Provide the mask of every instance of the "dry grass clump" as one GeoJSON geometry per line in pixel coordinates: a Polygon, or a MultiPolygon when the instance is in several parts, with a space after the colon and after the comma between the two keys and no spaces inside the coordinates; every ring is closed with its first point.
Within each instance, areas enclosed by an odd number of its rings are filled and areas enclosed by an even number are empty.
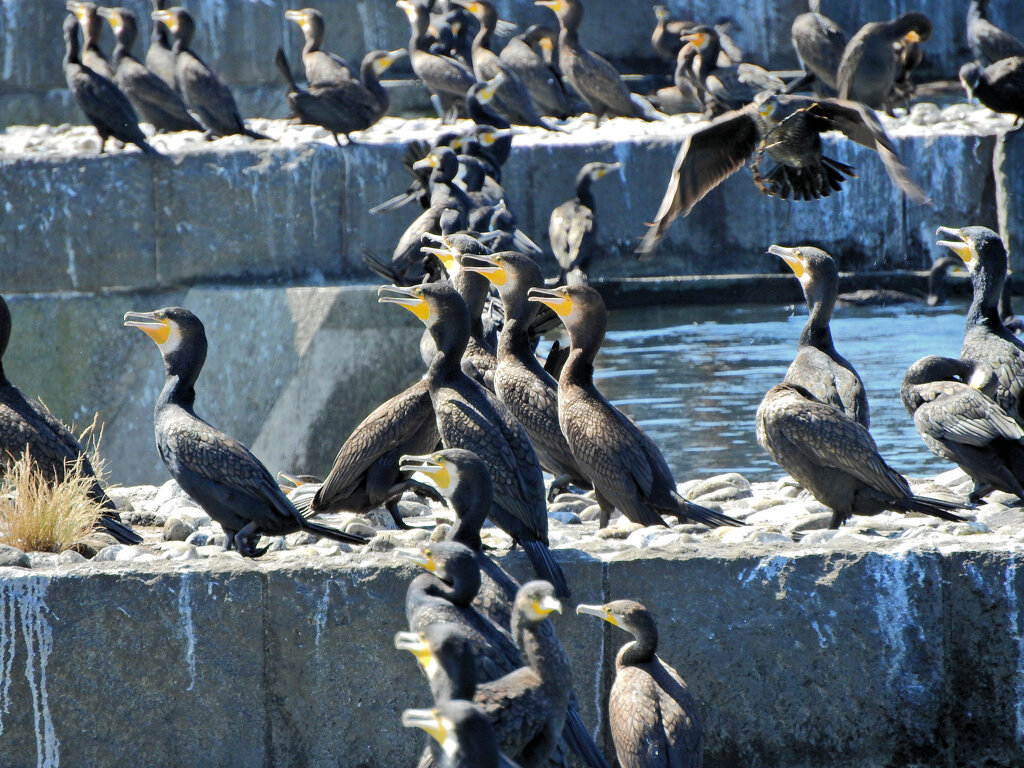
{"type": "Polygon", "coordinates": [[[5,476],[0,483],[0,542],[25,551],[61,552],[92,531],[102,512],[101,507],[88,496],[95,478],[82,476],[82,459],[66,465],[65,479],[60,482],[50,482],[26,454],[9,464],[5,476]]]}

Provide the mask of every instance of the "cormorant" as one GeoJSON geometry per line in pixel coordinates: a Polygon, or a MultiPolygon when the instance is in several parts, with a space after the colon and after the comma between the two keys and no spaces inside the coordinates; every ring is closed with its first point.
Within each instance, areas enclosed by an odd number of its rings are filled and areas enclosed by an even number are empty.
{"type": "Polygon", "coordinates": [[[838,95],[840,99],[857,101],[871,108],[879,108],[886,106],[898,74],[898,54],[894,46],[902,41],[916,43],[929,39],[932,28],[931,22],[923,13],[911,12],[885,22],[873,22],[863,25],[845,47],[836,77],[838,95]]]}
{"type": "Polygon", "coordinates": [[[741,109],[722,115],[687,137],[677,155],[661,206],[636,252],[642,257],[651,255],[666,230],[677,216],[686,215],[707,194],[735,172],[755,153],[754,181],[768,195],[807,200],[830,195],[854,171],[851,167],[823,155],[820,133],[838,129],[849,139],[876,151],[893,183],[914,202],[923,203],[929,199],[911,180],[907,169],[900,160],[896,149],[873,112],[857,103],[792,95],[771,94],[741,109]],[[759,169],[762,153],[778,164],[765,175],[759,169]]]}
{"type": "MultiPolygon", "coordinates": [[[[840,293],[837,298],[837,304],[841,306],[884,306],[913,303],[924,303],[928,306],[936,306],[945,302],[946,271],[949,267],[963,264],[958,257],[948,255],[934,261],[928,275],[928,292],[926,296],[892,289],[862,289],[850,292],[840,293]]],[[[1008,292],[1004,289],[1004,303],[1009,304],[1008,292]]],[[[1005,322],[1006,317],[1003,313],[1005,308],[1001,302],[1000,313],[1005,322]]]]}
{"type": "Polygon", "coordinates": [[[103,510],[95,528],[110,534],[122,544],[139,544],[143,539],[121,522],[114,502],[107,496],[79,442],[69,430],[43,406],[25,397],[21,391],[9,381],[5,374],[2,359],[8,347],[12,325],[10,312],[6,301],[0,295],[0,474],[5,473],[9,462],[27,453],[34,467],[50,481],[59,482],[63,480],[69,466],[79,462],[80,476],[94,479],[87,495],[103,510]]]}
{"type": "Polygon", "coordinates": [[[706,25],[700,25],[682,35],[681,40],[693,44],[696,50],[696,70],[693,74],[706,109],[713,114],[741,108],[753,101],[758,94],[766,91],[778,93],[784,91],[785,85],[780,79],[761,67],[743,62],[731,63],[725,66],[719,63],[721,44],[719,35],[715,29],[706,25]]]}
{"type": "Polygon", "coordinates": [[[66,4],[66,9],[74,14],[81,28],[82,36],[82,43],[80,55],[81,63],[99,75],[111,80],[114,78],[114,69],[106,55],[100,50],[98,42],[102,32],[103,26],[98,7],[95,3],[70,0],[66,4]]]}
{"type": "MultiPolygon", "coordinates": [[[[175,73],[175,60],[169,30],[162,24],[157,22],[152,24],[150,42],[145,57],[145,66],[181,98],[181,93],[176,82],[175,73]]],[[[165,0],[152,0],[153,12],[163,11],[165,0]]]]}
{"type": "Polygon", "coordinates": [[[567,596],[569,591],[564,575],[547,547],[547,511],[545,506],[543,476],[534,450],[524,429],[498,399],[464,374],[460,365],[468,341],[470,325],[469,312],[465,303],[451,284],[441,282],[409,287],[381,286],[379,302],[399,304],[417,316],[431,332],[439,351],[428,369],[427,378],[443,445],[448,448],[463,448],[473,451],[486,463],[494,485],[494,501],[490,516],[492,521],[522,545],[536,572],[554,584],[559,596],[567,596]]]}
{"type": "Polygon", "coordinates": [[[595,249],[597,236],[596,202],[590,188],[593,181],[603,178],[607,174],[620,168],[621,163],[593,162],[584,165],[577,174],[575,182],[575,197],[560,204],[552,210],[549,220],[549,242],[559,267],[557,284],[584,285],[588,282],[586,272],[595,249]]]}
{"type": "Polygon", "coordinates": [[[518,768],[515,763],[500,754],[493,729],[486,715],[480,708],[471,702],[456,699],[439,704],[433,709],[406,709],[402,714],[402,726],[420,728],[429,734],[439,745],[446,761],[437,768],[518,768]]]}
{"type": "Polygon", "coordinates": [[[148,142],[138,123],[137,117],[128,99],[112,81],[82,64],[79,57],[78,23],[73,16],[67,16],[63,26],[66,49],[63,64],[64,74],[70,91],[90,123],[94,126],[101,140],[100,154],[104,153],[107,139],[111,136],[122,142],[135,144],[146,154],[156,157],[162,156],[148,142]]]}
{"type": "Polygon", "coordinates": [[[565,91],[558,74],[532,46],[537,45],[543,49],[544,44],[550,45],[555,33],[548,28],[533,24],[525,32],[510,39],[500,53],[501,60],[516,73],[526,86],[532,100],[542,114],[552,116],[558,119],[565,119],[573,115],[565,91]]]}
{"type": "Polygon", "coordinates": [[[937,232],[953,236],[957,240],[939,240],[938,244],[949,248],[968,265],[973,289],[972,302],[968,311],[964,337],[960,357],[965,360],[975,361],[992,369],[997,379],[995,400],[1003,410],[1024,427],[1024,343],[1005,327],[999,315],[998,308],[1007,269],[1007,257],[1005,249],[997,234],[986,227],[971,226],[959,229],[940,226],[937,232]]]}
{"type": "Polygon", "coordinates": [[[987,0],[971,0],[967,13],[966,37],[975,61],[984,66],[990,65],[1007,58],[1024,56],[1024,43],[1012,35],[993,24],[985,17],[987,0]]]}
{"type": "Polygon", "coordinates": [[[832,97],[837,91],[837,74],[848,39],[847,35],[838,24],[820,12],[820,0],[808,0],[808,12],[796,16],[791,27],[791,35],[792,43],[805,71],[813,75],[824,88],[816,87],[815,91],[832,97]]]}
{"type": "Polygon", "coordinates": [[[757,410],[757,440],[778,465],[823,504],[832,509],[831,528],[837,528],[853,514],[874,515],[886,510],[923,513],[956,522],[964,520],[950,511],[964,506],[945,501],[913,495],[906,479],[890,467],[879,454],[875,443],[868,430],[838,409],[822,402],[801,386],[783,382],[769,390],[757,410]]]}
{"type": "Polygon", "coordinates": [[[190,48],[195,29],[194,17],[182,7],[173,7],[167,10],[155,11],[152,15],[154,20],[165,25],[174,37],[175,77],[178,89],[190,112],[205,129],[208,139],[231,135],[245,135],[255,139],[270,139],[265,136],[248,128],[241,117],[231,91],[190,48]]]}
{"type": "Polygon", "coordinates": [[[560,25],[558,44],[559,65],[565,78],[586,102],[598,122],[607,114],[651,120],[640,105],[633,101],[630,93],[617,70],[603,58],[584,47],[579,41],[578,30],[583,18],[583,8],[580,0],[535,0],[534,4],[547,7],[557,15],[560,25]]]}
{"type": "Polygon", "coordinates": [[[339,450],[329,474],[309,501],[309,510],[315,514],[342,510],[359,513],[384,505],[399,528],[407,528],[398,510],[398,501],[407,490],[435,500],[441,500],[434,489],[411,479],[411,473],[401,469],[399,458],[407,452],[422,453],[435,447],[439,440],[432,407],[426,382],[421,380],[377,407],[353,431],[339,450]]]}
{"type": "Polygon", "coordinates": [[[496,286],[505,309],[505,320],[499,339],[497,364],[494,379],[496,393],[526,430],[543,467],[553,474],[554,478],[547,498],[552,499],[559,490],[573,484],[588,490],[592,487],[587,475],[577,462],[559,425],[558,398],[558,383],[541,365],[534,353],[528,328],[536,318],[538,304],[527,300],[528,290],[544,286],[539,266],[527,256],[512,251],[485,256],[463,256],[463,269],[482,274],[496,286]]]}
{"type": "Polygon", "coordinates": [[[829,325],[837,295],[838,283],[838,270],[833,259],[822,250],[809,246],[790,248],[772,244],[768,251],[784,260],[800,282],[810,313],[799,337],[797,353],[786,374],[784,382],[806,388],[820,401],[835,407],[867,429],[870,425],[869,407],[863,383],[853,366],[835,350],[829,325]]]}
{"type": "Polygon", "coordinates": [[[191,311],[180,307],[169,307],[151,312],[127,312],[124,317],[124,326],[139,328],[157,344],[164,362],[166,379],[155,408],[154,426],[158,450],[172,477],[225,531],[228,549],[235,548],[245,557],[257,557],[267,550],[256,548],[260,535],[282,535],[301,530],[341,542],[366,543],[366,539],[306,520],[285,496],[261,462],[243,445],[198,417],[194,410],[195,384],[206,358],[207,340],[203,324],[191,311]]]}
{"type": "Polygon", "coordinates": [[[321,126],[331,132],[337,146],[341,146],[337,133],[345,134],[346,143],[352,142],[349,132],[365,130],[380,120],[390,108],[390,98],[386,90],[379,82],[379,75],[395,61],[408,54],[404,49],[388,52],[381,50],[370,51],[363,59],[361,65],[361,80],[353,77],[330,84],[312,83],[305,89],[300,89],[293,77],[283,50],[278,48],[274,62],[289,88],[286,98],[293,113],[302,123],[321,126]]]}
{"type": "Polygon", "coordinates": [[[679,52],[684,44],[680,39],[681,35],[696,25],[693,21],[685,20],[672,20],[668,7],[659,4],[653,7],[656,19],[656,23],[651,36],[651,45],[657,55],[667,61],[675,61],[679,52]]]}
{"type": "Polygon", "coordinates": [[[202,127],[189,113],[181,97],[159,77],[148,69],[132,55],[131,50],[137,36],[137,20],[133,12],[122,8],[99,8],[97,12],[110,24],[117,41],[111,60],[114,71],[113,81],[128,98],[137,112],[159,132],[193,130],[202,132],[202,127]]]}
{"type": "Polygon", "coordinates": [[[608,709],[609,724],[620,768],[701,768],[703,757],[703,725],[695,699],[676,670],[657,656],[658,632],[653,618],[643,604],[633,600],[618,600],[601,605],[577,605],[576,613],[596,616],[632,635],[634,640],[623,645],[616,656],[616,675],[609,694],[608,709]]]}
{"type": "Polygon", "coordinates": [[[592,483],[600,510],[600,527],[606,527],[613,509],[617,509],[630,521],[644,525],[665,525],[661,513],[713,526],[742,525],[731,518],[688,501],[679,495],[671,471],[657,446],[636,424],[606,400],[593,383],[594,361],[605,335],[607,319],[604,303],[599,293],[589,286],[563,286],[553,290],[533,288],[528,291],[528,300],[546,304],[560,317],[569,334],[571,350],[558,381],[558,409],[560,426],[578,465],[592,483]]]}
{"type": "Polygon", "coordinates": [[[418,0],[397,0],[396,5],[407,13],[411,29],[409,55],[413,71],[436,99],[435,106],[441,118],[446,120],[463,105],[466,93],[476,80],[471,70],[461,62],[448,56],[435,54],[429,50],[428,35],[429,16],[426,7],[418,0]]]}
{"type": "Polygon", "coordinates": [[[976,62],[965,63],[959,70],[959,78],[967,94],[969,100],[975,99],[992,111],[1014,115],[1014,128],[1024,123],[1024,55],[999,60],[984,68],[976,62]]]}
{"type": "Polygon", "coordinates": [[[973,361],[928,356],[915,362],[905,373],[900,386],[901,401],[913,419],[917,432],[932,453],[961,467],[975,483],[969,497],[974,503],[993,490],[1004,491],[1024,500],[1024,487],[1020,484],[1024,474],[1024,430],[991,399],[995,389],[995,377],[992,371],[973,361]]]}
{"type": "Polygon", "coordinates": [[[299,10],[285,10],[284,17],[298,25],[304,36],[304,43],[302,51],[302,58],[308,88],[340,85],[350,80],[359,80],[359,75],[353,67],[341,57],[321,49],[325,33],[325,24],[322,14],[315,8],[307,8],[299,10]]]}

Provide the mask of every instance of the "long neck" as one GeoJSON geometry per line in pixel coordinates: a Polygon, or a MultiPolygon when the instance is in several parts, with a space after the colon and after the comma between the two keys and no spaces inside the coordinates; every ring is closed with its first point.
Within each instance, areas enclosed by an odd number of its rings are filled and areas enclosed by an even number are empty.
{"type": "Polygon", "coordinates": [[[480,536],[480,531],[491,504],[485,504],[478,494],[478,489],[476,485],[460,485],[450,500],[452,506],[456,513],[457,519],[449,534],[448,539],[462,544],[475,551],[482,551],[482,542],[480,536]]]}
{"type": "Polygon", "coordinates": [[[972,276],[974,287],[972,302],[967,317],[967,327],[984,325],[994,329],[1004,328],[998,312],[998,305],[1004,278],[988,274],[985,270],[980,269],[972,276]]]}
{"type": "Polygon", "coordinates": [[[8,386],[10,383],[5,374],[3,366],[2,361],[0,361],[0,386],[8,386]]]}
{"type": "Polygon", "coordinates": [[[647,632],[634,640],[624,645],[620,650],[617,659],[618,665],[633,665],[645,663],[654,659],[657,647],[657,634],[652,636],[647,632]]]}
{"type": "Polygon", "coordinates": [[[435,576],[423,591],[430,596],[442,598],[455,605],[466,606],[470,604],[475,596],[476,590],[469,591],[468,586],[460,581],[449,584],[435,576]]]}
{"type": "Polygon", "coordinates": [[[560,47],[564,46],[572,49],[579,48],[578,30],[581,23],[583,14],[582,7],[577,5],[570,8],[564,16],[559,16],[560,29],[558,42],[560,47]]]}
{"type": "Polygon", "coordinates": [[[810,346],[827,351],[833,350],[834,346],[829,325],[835,302],[835,292],[827,291],[824,295],[808,297],[809,317],[802,330],[799,341],[799,345],[810,346]]]}
{"type": "Polygon", "coordinates": [[[588,173],[581,173],[576,180],[575,191],[576,198],[579,202],[592,210],[595,208],[595,202],[593,194],[591,190],[592,176],[588,173]]]}
{"type": "Polygon", "coordinates": [[[194,387],[194,378],[182,378],[175,374],[168,374],[163,388],[157,401],[157,409],[169,404],[175,405],[183,408],[190,412],[193,412],[196,395],[194,387]]]}
{"type": "Polygon", "coordinates": [[[430,329],[438,352],[428,368],[428,377],[431,382],[443,381],[464,375],[461,368],[461,359],[466,349],[468,341],[468,334],[453,335],[441,333],[435,327],[430,329]]]}
{"type": "Polygon", "coordinates": [[[493,19],[484,19],[480,21],[479,30],[473,40],[472,47],[474,53],[478,50],[490,50],[492,35],[495,27],[495,23],[493,19]]]}
{"type": "Polygon", "coordinates": [[[557,681],[564,680],[568,672],[564,651],[552,642],[553,633],[541,631],[542,622],[524,620],[518,612],[513,612],[511,632],[526,664],[544,681],[557,681]]]}
{"type": "Polygon", "coordinates": [[[390,107],[390,99],[386,89],[381,85],[374,61],[370,61],[363,61],[360,68],[360,74],[364,87],[374,96],[385,112],[390,107]]]}
{"type": "Polygon", "coordinates": [[[527,311],[512,312],[510,303],[506,302],[506,319],[498,341],[497,357],[501,358],[506,357],[514,357],[522,361],[535,360],[531,346],[528,329],[537,312],[536,304],[529,303],[527,311]]]}

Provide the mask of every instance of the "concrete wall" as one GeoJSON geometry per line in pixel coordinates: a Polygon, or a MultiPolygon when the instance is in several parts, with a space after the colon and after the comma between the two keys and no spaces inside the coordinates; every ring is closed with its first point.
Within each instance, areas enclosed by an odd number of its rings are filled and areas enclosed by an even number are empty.
{"type": "MultiPolygon", "coordinates": [[[[241,2],[237,0],[182,0],[198,20],[195,48],[234,90],[245,116],[284,116],[281,82],[271,63],[273,52],[282,45],[294,62],[301,37],[298,27],[282,18],[284,9],[297,5],[279,0],[241,2]]],[[[66,93],[61,67],[61,20],[64,13],[62,0],[3,0],[0,13],[0,125],[75,122],[81,119],[66,93]]],[[[797,66],[788,31],[793,18],[807,8],[803,0],[742,0],[726,5],[710,0],[670,0],[666,4],[680,17],[711,21],[730,14],[740,27],[735,36],[752,60],[782,70],[797,66]]],[[[885,19],[916,8],[934,19],[936,31],[925,47],[924,76],[952,78],[967,55],[964,39],[964,17],[969,0],[874,0],[852,3],[841,0],[823,0],[821,9],[851,33],[866,21],[885,19]]],[[[628,71],[668,72],[667,66],[654,60],[648,39],[655,22],[647,0],[587,0],[582,36],[585,43],[628,71]]],[[[356,61],[367,50],[404,46],[408,40],[408,25],[402,12],[389,0],[323,0],[317,4],[328,20],[326,47],[356,61]]],[[[501,0],[496,3],[500,16],[524,28],[533,23],[554,23],[554,15],[528,0],[501,0]]],[[[992,2],[990,18],[1019,36],[1024,34],[1024,5],[992,2]]],[[[144,0],[124,0],[123,5],[136,12],[142,24],[138,53],[148,44],[150,4],[144,0]]],[[[105,30],[102,45],[108,52],[114,44],[110,30],[105,30]]]]}
{"type": "MultiPolygon", "coordinates": [[[[704,710],[707,767],[878,768],[885,766],[1018,766],[1024,761],[1022,613],[1024,578],[1019,551],[789,553],[766,549],[743,553],[713,544],[698,555],[622,554],[605,563],[577,551],[557,550],[575,596],[555,625],[572,660],[584,721],[598,730],[607,755],[612,755],[605,724],[596,713],[606,702],[614,654],[627,637],[615,628],[572,613],[572,603],[634,597],[643,600],[658,619],[661,655],[681,672],[704,710]]],[[[403,597],[414,568],[396,565],[394,556],[365,554],[308,565],[256,564],[221,558],[206,566],[150,566],[132,571],[111,562],[52,573],[0,570],[0,657],[5,677],[0,689],[0,762],[8,768],[109,765],[383,768],[412,764],[422,740],[400,728],[400,710],[429,703],[429,693],[411,658],[392,649],[393,632],[404,628],[403,597]]],[[[510,554],[503,562],[521,576],[524,558],[510,554]]]]}

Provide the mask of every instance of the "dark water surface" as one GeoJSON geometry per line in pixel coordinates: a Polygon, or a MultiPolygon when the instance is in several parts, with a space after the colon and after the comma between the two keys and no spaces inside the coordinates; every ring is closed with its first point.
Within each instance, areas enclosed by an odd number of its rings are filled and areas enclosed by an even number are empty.
{"type": "MultiPolygon", "coordinates": [[[[600,391],[640,424],[660,446],[679,481],[729,471],[738,471],[754,482],[776,479],[784,474],[755,441],[755,412],[766,390],[781,381],[795,353],[796,343],[807,315],[806,306],[727,305],[692,307],[660,307],[614,311],[610,317],[608,334],[597,363],[597,378],[600,391]]],[[[898,472],[926,477],[953,467],[933,456],[921,441],[899,399],[899,383],[909,364],[928,354],[958,357],[963,331],[964,305],[950,305],[934,308],[912,305],[883,308],[838,308],[830,326],[836,347],[860,373],[868,392],[872,434],[883,456],[898,472]]]]}

